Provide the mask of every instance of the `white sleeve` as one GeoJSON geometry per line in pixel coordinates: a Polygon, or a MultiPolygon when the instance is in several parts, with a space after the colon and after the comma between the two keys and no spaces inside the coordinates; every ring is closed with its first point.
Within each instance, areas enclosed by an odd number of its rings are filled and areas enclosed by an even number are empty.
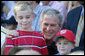
{"type": "Polygon", "coordinates": [[[6,36],[2,31],[1,34],[1,49],[6,40],[6,36]]]}

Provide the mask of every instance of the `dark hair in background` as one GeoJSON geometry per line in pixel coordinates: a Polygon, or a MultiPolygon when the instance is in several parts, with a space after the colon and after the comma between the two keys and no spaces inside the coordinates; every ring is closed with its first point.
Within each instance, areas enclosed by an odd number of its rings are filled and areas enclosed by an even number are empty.
{"type": "Polygon", "coordinates": [[[3,11],[3,6],[5,5],[2,1],[1,3],[1,14],[3,11]]]}
{"type": "Polygon", "coordinates": [[[4,19],[3,12],[4,14],[3,9],[3,8],[5,4],[2,2],[1,3],[1,26],[3,23],[3,17],[4,19]]]}
{"type": "Polygon", "coordinates": [[[35,2],[39,4],[40,2],[41,1],[37,1],[35,2]]]}
{"type": "Polygon", "coordinates": [[[10,20],[2,20],[3,24],[10,24],[17,25],[17,23],[14,16],[12,16],[8,19],[10,20]]]}
{"type": "Polygon", "coordinates": [[[78,1],[80,4],[84,6],[84,1],[78,1]]]}

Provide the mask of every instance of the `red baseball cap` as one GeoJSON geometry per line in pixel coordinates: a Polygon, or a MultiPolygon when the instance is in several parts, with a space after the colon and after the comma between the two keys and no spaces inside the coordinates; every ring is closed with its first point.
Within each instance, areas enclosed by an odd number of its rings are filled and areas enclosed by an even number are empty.
{"type": "Polygon", "coordinates": [[[57,33],[55,38],[54,39],[55,43],[57,39],[62,36],[66,38],[68,40],[72,42],[74,42],[75,45],[75,36],[73,32],[70,30],[65,29],[61,30],[57,33]]]}

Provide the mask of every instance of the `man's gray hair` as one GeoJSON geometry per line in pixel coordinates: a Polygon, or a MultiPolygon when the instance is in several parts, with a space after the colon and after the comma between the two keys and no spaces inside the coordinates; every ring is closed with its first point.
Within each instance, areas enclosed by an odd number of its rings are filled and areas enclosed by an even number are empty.
{"type": "MultiPolygon", "coordinates": [[[[49,8],[45,10],[41,13],[40,18],[41,23],[42,23],[44,15],[48,15],[52,17],[54,17],[58,16],[59,21],[59,25],[62,25],[63,20],[62,16],[59,11],[51,8],[49,8]]],[[[56,17],[56,19],[57,19],[57,18],[56,17]]]]}

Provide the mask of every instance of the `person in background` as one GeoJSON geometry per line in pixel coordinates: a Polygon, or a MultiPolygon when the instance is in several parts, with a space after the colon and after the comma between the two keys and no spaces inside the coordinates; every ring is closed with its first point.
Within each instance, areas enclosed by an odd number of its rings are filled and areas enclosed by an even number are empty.
{"type": "Polygon", "coordinates": [[[12,30],[16,30],[17,26],[17,23],[14,17],[15,16],[11,16],[9,20],[3,20],[4,27],[7,29],[12,30]]]}
{"type": "Polygon", "coordinates": [[[51,7],[47,6],[41,6],[39,5],[40,1],[32,1],[31,4],[33,8],[35,16],[35,17],[32,23],[32,29],[35,31],[40,32],[41,31],[40,22],[40,16],[43,11],[51,7]]]}
{"type": "Polygon", "coordinates": [[[48,55],[48,52],[46,43],[44,38],[43,35],[37,32],[32,30],[31,25],[33,18],[34,20],[34,15],[32,6],[27,2],[23,1],[19,1],[19,3],[18,1],[14,8],[15,18],[16,22],[17,21],[20,28],[20,29],[16,31],[19,33],[19,36],[15,36],[11,35],[13,37],[11,38],[7,38],[5,47],[3,48],[5,48],[4,53],[6,56],[7,54],[11,47],[12,49],[14,46],[21,47],[28,47],[36,51],[37,51],[43,55],[48,55]]]}
{"type": "Polygon", "coordinates": [[[78,2],[80,1],[72,1],[72,6],[71,10],[79,6],[80,6],[82,5],[78,2]]]}
{"type": "Polygon", "coordinates": [[[14,13],[13,9],[16,3],[14,1],[3,1],[4,4],[5,4],[4,10],[6,12],[6,20],[8,20],[11,16],[15,16],[14,13]],[[5,7],[7,7],[6,9],[5,7]],[[7,8],[8,8],[8,9],[7,8]]]}
{"type": "Polygon", "coordinates": [[[71,51],[75,46],[75,36],[72,31],[66,29],[62,29],[64,30],[61,30],[57,33],[55,38],[54,39],[55,42],[59,53],[55,54],[56,55],[66,55],[70,53],[71,53],[71,51]]]}
{"type": "MultiPolygon", "coordinates": [[[[11,30],[16,30],[17,26],[17,23],[14,17],[15,16],[11,16],[9,20],[3,20],[3,23],[2,23],[6,29],[11,30]]],[[[6,34],[3,32],[1,32],[1,49],[6,40],[6,34]]]]}
{"type": "Polygon", "coordinates": [[[1,24],[4,22],[2,21],[6,19],[6,15],[3,9],[4,9],[5,4],[2,2],[1,3],[1,24]]]}
{"type": "Polygon", "coordinates": [[[76,43],[76,46],[73,50],[73,51],[82,50],[84,51],[84,1],[77,1],[82,5],[75,8],[70,11],[69,12],[67,16],[67,22],[65,23],[65,27],[62,29],[68,29],[72,31],[73,31],[73,32],[76,37],[76,41],[75,39],[76,43]],[[81,28],[81,26],[82,26],[82,27],[81,28]]]}

